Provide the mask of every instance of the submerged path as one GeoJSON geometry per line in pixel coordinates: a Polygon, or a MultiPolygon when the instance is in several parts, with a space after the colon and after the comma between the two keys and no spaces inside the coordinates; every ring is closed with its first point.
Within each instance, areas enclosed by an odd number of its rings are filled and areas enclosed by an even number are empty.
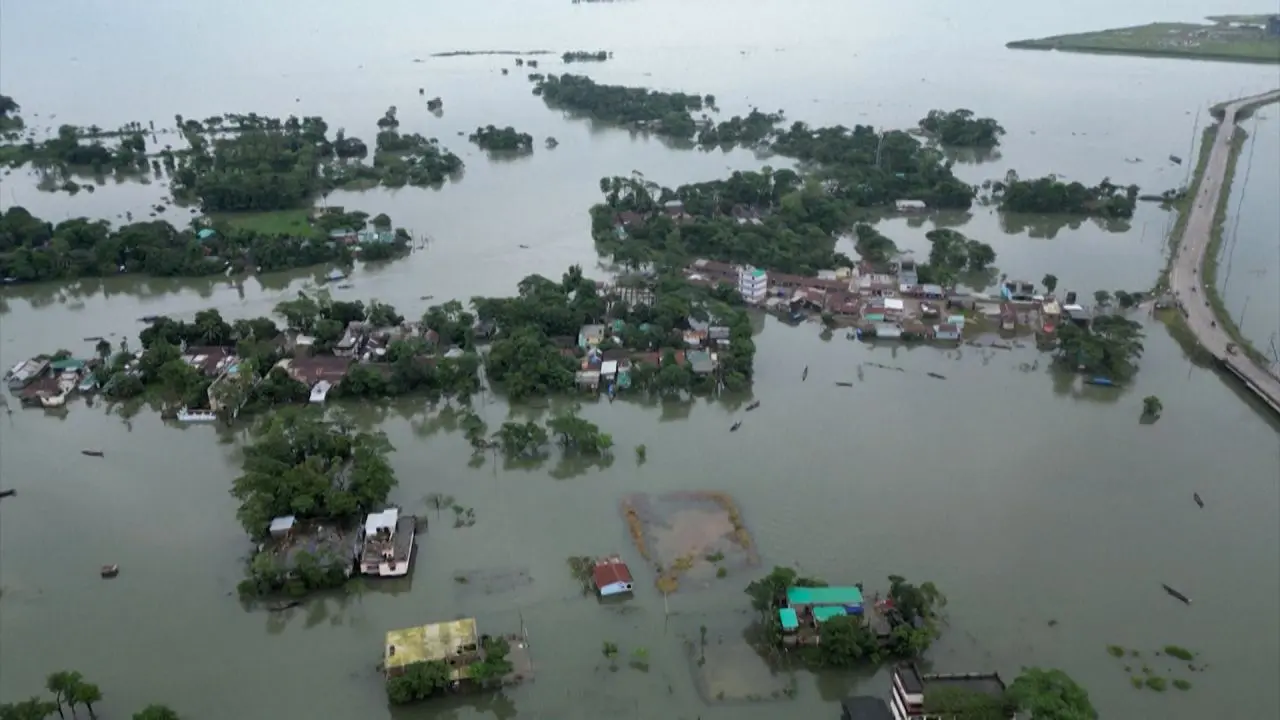
{"type": "Polygon", "coordinates": [[[1201,283],[1201,276],[1221,198],[1221,192],[1232,152],[1232,139],[1237,129],[1237,114],[1246,107],[1266,104],[1280,100],[1280,88],[1269,92],[1233,101],[1223,107],[1224,113],[1215,135],[1210,155],[1200,178],[1188,219],[1177,247],[1169,279],[1171,288],[1177,295],[1186,311],[1186,322],[1195,338],[1215,359],[1218,365],[1238,378],[1276,413],[1280,414],[1280,378],[1238,350],[1236,354],[1227,353],[1227,345],[1233,341],[1217,320],[1205,297],[1205,290],[1201,283]]]}

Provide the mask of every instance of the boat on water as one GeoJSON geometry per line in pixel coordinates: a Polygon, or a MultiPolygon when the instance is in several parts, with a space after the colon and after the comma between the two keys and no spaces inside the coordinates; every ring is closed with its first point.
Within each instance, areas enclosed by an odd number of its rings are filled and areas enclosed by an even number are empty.
{"type": "Polygon", "coordinates": [[[115,578],[119,573],[119,568],[118,564],[109,564],[101,567],[100,572],[101,577],[106,578],[115,578]]]}
{"type": "Polygon", "coordinates": [[[90,450],[86,449],[81,451],[82,455],[93,457],[97,457],[101,458],[104,457],[104,452],[100,450],[90,450]]]}
{"type": "Polygon", "coordinates": [[[853,383],[845,381],[836,381],[834,385],[841,387],[853,387],[853,383]]]}
{"type": "Polygon", "coordinates": [[[742,425],[742,421],[737,421],[730,427],[730,432],[734,432],[738,430],[742,425]]]}
{"type": "Polygon", "coordinates": [[[1183,602],[1188,605],[1190,605],[1192,601],[1187,596],[1171,587],[1166,584],[1162,584],[1162,588],[1171,596],[1183,602]]]}
{"type": "Polygon", "coordinates": [[[408,515],[401,515],[399,508],[392,507],[367,516],[362,534],[360,557],[360,570],[363,575],[382,577],[401,577],[408,574],[416,537],[417,517],[408,515]]]}
{"type": "Polygon", "coordinates": [[[760,401],[755,401],[746,406],[745,410],[749,412],[760,407],[761,403],[760,401]]]}
{"type": "Polygon", "coordinates": [[[1085,380],[1086,384],[1106,387],[1114,387],[1116,384],[1109,378],[1099,376],[1095,376],[1085,380]]]}
{"type": "Polygon", "coordinates": [[[1200,495],[1196,492],[1197,493],[1193,493],[1193,498],[1198,507],[1202,508],[1206,507],[1200,495]]]}
{"type": "Polygon", "coordinates": [[[175,416],[176,421],[187,423],[206,422],[215,422],[218,418],[216,412],[209,410],[192,410],[184,407],[178,410],[175,416]]]}

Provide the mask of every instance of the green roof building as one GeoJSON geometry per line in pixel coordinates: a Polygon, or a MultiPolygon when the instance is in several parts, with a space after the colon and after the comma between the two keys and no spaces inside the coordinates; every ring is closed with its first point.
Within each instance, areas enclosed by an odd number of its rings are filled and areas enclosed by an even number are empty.
{"type": "Polygon", "coordinates": [[[846,587],[790,587],[787,591],[787,601],[789,606],[826,606],[861,607],[863,603],[862,591],[858,588],[853,586],[846,587]]]}

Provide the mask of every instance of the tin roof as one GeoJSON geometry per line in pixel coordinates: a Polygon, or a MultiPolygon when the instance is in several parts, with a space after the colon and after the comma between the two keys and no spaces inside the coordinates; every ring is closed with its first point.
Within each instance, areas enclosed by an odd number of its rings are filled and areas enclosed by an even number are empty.
{"type": "Polygon", "coordinates": [[[846,616],[848,613],[845,607],[837,605],[835,606],[821,606],[813,608],[813,615],[816,621],[820,623],[836,617],[846,616]]]}
{"type": "Polygon", "coordinates": [[[861,605],[863,601],[862,592],[855,586],[838,587],[790,587],[787,591],[787,600],[789,605],[861,605]]]}
{"type": "Polygon", "coordinates": [[[632,576],[626,564],[617,556],[597,560],[593,570],[593,580],[597,589],[602,589],[607,586],[618,582],[627,583],[633,582],[632,576]]]}
{"type": "Polygon", "coordinates": [[[798,629],[799,625],[798,617],[796,611],[791,608],[780,608],[778,612],[781,625],[784,630],[793,630],[798,629]]]}

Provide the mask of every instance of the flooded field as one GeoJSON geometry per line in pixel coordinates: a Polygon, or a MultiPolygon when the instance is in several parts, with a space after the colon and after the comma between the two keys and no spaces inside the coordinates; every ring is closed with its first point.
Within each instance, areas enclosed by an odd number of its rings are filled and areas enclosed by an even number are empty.
{"type": "Polygon", "coordinates": [[[621,509],[636,548],[644,558],[656,564],[658,575],[655,585],[664,595],[683,588],[708,587],[713,580],[726,578],[731,569],[744,569],[759,564],[759,557],[736,503],[727,493],[715,491],[682,491],[653,496],[640,494],[630,496],[622,502],[621,509]]]}

